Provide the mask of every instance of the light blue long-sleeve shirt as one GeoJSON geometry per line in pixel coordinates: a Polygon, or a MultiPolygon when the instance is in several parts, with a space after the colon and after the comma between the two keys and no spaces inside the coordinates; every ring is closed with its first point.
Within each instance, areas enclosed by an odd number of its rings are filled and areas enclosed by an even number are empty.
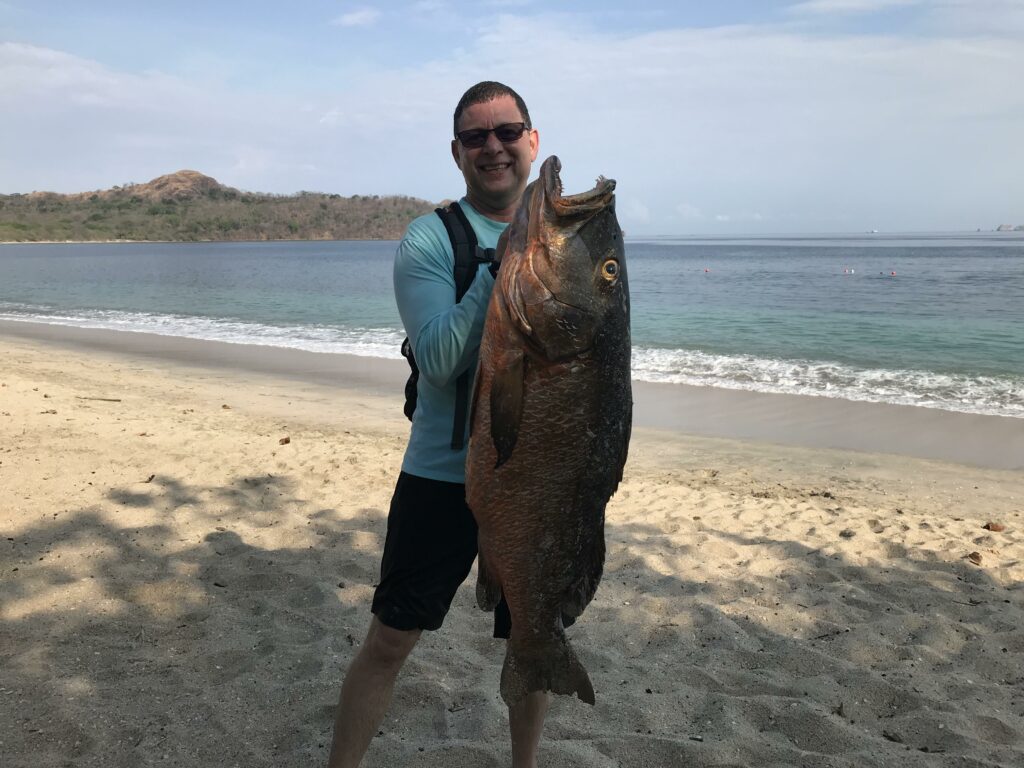
{"type": "MultiPolygon", "coordinates": [[[[412,221],[399,245],[394,262],[394,289],[398,309],[420,371],[416,409],[402,468],[407,473],[435,480],[464,483],[466,449],[455,451],[451,447],[457,377],[467,369],[475,373],[486,311],[494,281],[485,265],[480,266],[470,287],[459,303],[455,304],[454,254],[444,224],[434,212],[412,221]]],[[[494,248],[507,224],[483,217],[463,198],[460,202],[482,248],[494,248]]]]}

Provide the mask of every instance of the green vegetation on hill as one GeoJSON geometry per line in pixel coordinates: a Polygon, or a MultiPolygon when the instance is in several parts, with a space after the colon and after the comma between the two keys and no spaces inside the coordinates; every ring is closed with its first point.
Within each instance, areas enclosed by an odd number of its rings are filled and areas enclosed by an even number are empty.
{"type": "Polygon", "coordinates": [[[46,192],[0,195],[0,241],[63,241],[146,240],[155,241],[399,239],[411,219],[435,209],[435,204],[407,196],[351,196],[306,192],[286,196],[249,193],[221,185],[213,179],[193,171],[181,171],[148,182],[94,192],[69,195],[46,192]]]}

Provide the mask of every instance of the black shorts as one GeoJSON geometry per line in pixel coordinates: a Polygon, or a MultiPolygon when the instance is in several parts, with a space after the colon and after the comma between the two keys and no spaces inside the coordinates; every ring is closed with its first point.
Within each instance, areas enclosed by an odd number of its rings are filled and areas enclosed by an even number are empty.
{"type": "MultiPolygon", "coordinates": [[[[397,481],[389,512],[386,539],[382,558],[380,582],[375,591],[371,610],[384,625],[400,630],[436,630],[440,628],[458,588],[468,576],[477,553],[477,524],[465,501],[465,485],[428,479],[401,472],[397,481]]],[[[509,638],[511,616],[503,599],[494,611],[494,637],[509,638]]]]}

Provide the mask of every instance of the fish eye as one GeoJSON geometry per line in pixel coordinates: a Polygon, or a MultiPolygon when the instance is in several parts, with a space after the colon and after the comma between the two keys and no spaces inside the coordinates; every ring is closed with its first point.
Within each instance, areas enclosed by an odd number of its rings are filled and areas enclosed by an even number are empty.
{"type": "Polygon", "coordinates": [[[602,266],[602,276],[609,280],[613,280],[619,275],[619,267],[618,262],[614,259],[607,259],[602,266]]]}

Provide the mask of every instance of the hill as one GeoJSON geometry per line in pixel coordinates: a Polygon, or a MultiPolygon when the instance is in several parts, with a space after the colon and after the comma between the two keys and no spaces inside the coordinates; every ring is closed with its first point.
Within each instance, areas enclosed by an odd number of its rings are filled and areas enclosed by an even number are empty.
{"type": "Polygon", "coordinates": [[[411,219],[435,209],[436,204],[407,196],[353,196],[308,192],[288,196],[245,192],[220,184],[216,179],[192,170],[183,170],[142,183],[71,195],[46,192],[0,195],[0,241],[67,241],[145,240],[156,241],[392,239],[399,239],[411,219]]]}

